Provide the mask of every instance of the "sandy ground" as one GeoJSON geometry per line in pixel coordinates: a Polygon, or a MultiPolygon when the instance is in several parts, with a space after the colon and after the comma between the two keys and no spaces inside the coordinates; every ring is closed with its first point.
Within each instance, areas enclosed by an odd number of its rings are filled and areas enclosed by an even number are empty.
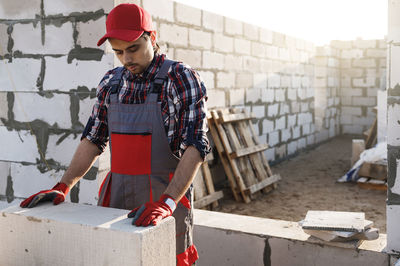
{"type": "Polygon", "coordinates": [[[300,221],[304,218],[308,210],[323,210],[344,211],[365,212],[366,219],[372,220],[381,233],[386,233],[386,191],[360,189],[355,183],[336,183],[336,180],[349,170],[351,154],[351,136],[336,137],[312,150],[305,151],[293,158],[271,167],[274,174],[279,173],[282,178],[277,189],[266,195],[261,194],[249,204],[235,202],[230,191],[225,189],[226,195],[224,199],[219,201],[220,205],[216,211],[245,215],[292,221],[300,221]]]}

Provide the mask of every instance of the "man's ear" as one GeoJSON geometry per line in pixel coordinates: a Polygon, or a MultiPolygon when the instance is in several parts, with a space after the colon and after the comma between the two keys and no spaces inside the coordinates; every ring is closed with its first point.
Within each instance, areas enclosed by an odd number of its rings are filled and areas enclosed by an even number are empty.
{"type": "Polygon", "coordinates": [[[156,44],[156,31],[152,31],[150,34],[150,37],[153,48],[156,44]]]}

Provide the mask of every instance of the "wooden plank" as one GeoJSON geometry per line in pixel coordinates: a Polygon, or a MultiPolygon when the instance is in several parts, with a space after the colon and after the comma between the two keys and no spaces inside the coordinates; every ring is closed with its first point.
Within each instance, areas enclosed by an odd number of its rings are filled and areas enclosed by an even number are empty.
{"type": "MultiPolygon", "coordinates": [[[[215,191],[213,181],[211,175],[210,170],[207,163],[203,163],[201,167],[202,167],[202,170],[205,183],[208,193],[209,194],[213,194],[215,191]]],[[[216,201],[212,203],[212,208],[214,208],[218,207],[218,202],[216,201]]]]}
{"type": "Polygon", "coordinates": [[[352,152],[351,163],[351,167],[359,160],[360,156],[360,155],[365,149],[365,141],[362,139],[353,139],[352,142],[352,152]]]}
{"type": "Polygon", "coordinates": [[[223,112],[220,117],[220,122],[223,123],[228,123],[241,121],[245,120],[249,120],[253,119],[252,117],[245,115],[247,114],[242,113],[238,113],[232,114],[223,112]]]}
{"type": "Polygon", "coordinates": [[[213,138],[213,140],[222,163],[229,182],[235,199],[237,201],[242,201],[240,200],[238,184],[236,183],[236,179],[227,157],[225,154],[226,153],[223,145],[221,139],[221,137],[218,132],[218,126],[215,122],[218,118],[218,113],[215,111],[210,111],[211,117],[208,121],[210,132],[213,138]]]}
{"type": "Polygon", "coordinates": [[[383,182],[380,180],[372,180],[370,179],[366,182],[357,182],[357,186],[363,189],[377,190],[382,191],[386,191],[387,189],[387,184],[385,183],[377,183],[372,181],[379,181],[383,182]]]}
{"type": "Polygon", "coordinates": [[[237,165],[233,160],[229,160],[229,155],[232,151],[227,137],[225,132],[221,124],[219,124],[219,114],[220,112],[213,111],[212,114],[214,121],[214,125],[216,126],[221,142],[223,146],[224,153],[227,157],[227,161],[231,167],[233,175],[235,178],[238,187],[241,192],[244,202],[248,203],[249,202],[251,201],[250,197],[244,192],[246,188],[246,187],[241,177],[240,172],[237,165]]]}
{"type": "Polygon", "coordinates": [[[268,144],[261,144],[259,145],[253,146],[245,148],[240,149],[230,154],[231,158],[236,158],[241,157],[263,151],[269,148],[268,144]]]}
{"type": "Polygon", "coordinates": [[[194,202],[194,207],[197,208],[203,208],[203,207],[208,205],[222,198],[223,197],[223,193],[222,191],[218,191],[204,197],[201,199],[194,202]]]}
{"type": "Polygon", "coordinates": [[[203,178],[203,174],[201,169],[197,172],[196,176],[193,181],[194,192],[194,200],[200,199],[206,196],[207,195],[203,178]]]}
{"type": "Polygon", "coordinates": [[[279,174],[265,178],[267,179],[264,179],[260,182],[251,186],[247,189],[246,188],[246,193],[252,194],[276,182],[281,179],[279,174]]]}
{"type": "Polygon", "coordinates": [[[302,224],[302,229],[323,230],[339,231],[356,232],[364,232],[365,214],[361,212],[349,212],[327,211],[308,211],[304,220],[302,224]]]}

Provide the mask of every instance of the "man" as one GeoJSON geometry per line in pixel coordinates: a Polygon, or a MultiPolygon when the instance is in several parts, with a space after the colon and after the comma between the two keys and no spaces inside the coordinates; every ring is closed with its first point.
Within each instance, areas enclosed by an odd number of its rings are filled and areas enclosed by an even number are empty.
{"type": "Polygon", "coordinates": [[[192,212],[192,181],[200,165],[209,151],[209,145],[206,135],[206,90],[197,73],[184,64],[166,59],[165,55],[158,53],[159,48],[156,42],[156,33],[153,29],[151,17],[145,10],[134,4],[120,4],[109,13],[106,23],[106,34],[99,40],[98,46],[108,40],[120,61],[124,67],[116,68],[106,73],[97,88],[97,99],[79,145],[67,170],[58,184],[50,190],[41,191],[22,202],[20,207],[33,207],[39,202],[51,200],[56,204],[63,202],[68,192],[88,170],[104,149],[109,140],[111,151],[111,170],[102,184],[99,194],[99,205],[104,206],[132,210],[128,215],[136,226],[156,225],[163,218],[174,215],[176,222],[177,265],[191,265],[197,260],[198,255],[192,240],[193,217],[192,212]]]}

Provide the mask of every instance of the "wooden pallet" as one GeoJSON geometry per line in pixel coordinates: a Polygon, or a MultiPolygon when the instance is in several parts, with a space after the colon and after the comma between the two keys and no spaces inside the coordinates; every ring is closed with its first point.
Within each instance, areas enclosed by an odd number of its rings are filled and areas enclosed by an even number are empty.
{"type": "Polygon", "coordinates": [[[222,109],[218,110],[212,110],[208,119],[210,131],[230,184],[234,196],[237,201],[242,200],[247,203],[251,201],[251,195],[259,191],[266,193],[270,192],[274,188],[276,188],[276,182],[281,179],[279,175],[273,175],[269,166],[268,162],[263,153],[269,146],[266,144],[260,144],[251,123],[252,118],[242,110],[236,109],[222,109]]]}
{"type": "Polygon", "coordinates": [[[208,164],[209,161],[213,159],[211,154],[209,154],[205,162],[201,166],[193,182],[194,188],[194,207],[200,209],[200,208],[209,209],[215,209],[218,205],[218,200],[223,197],[223,191],[215,191],[215,190],[210,170],[208,164]]]}
{"type": "Polygon", "coordinates": [[[380,190],[386,191],[387,189],[387,182],[384,180],[377,180],[372,178],[364,177],[360,177],[357,181],[357,185],[361,188],[365,189],[380,190]]]}

